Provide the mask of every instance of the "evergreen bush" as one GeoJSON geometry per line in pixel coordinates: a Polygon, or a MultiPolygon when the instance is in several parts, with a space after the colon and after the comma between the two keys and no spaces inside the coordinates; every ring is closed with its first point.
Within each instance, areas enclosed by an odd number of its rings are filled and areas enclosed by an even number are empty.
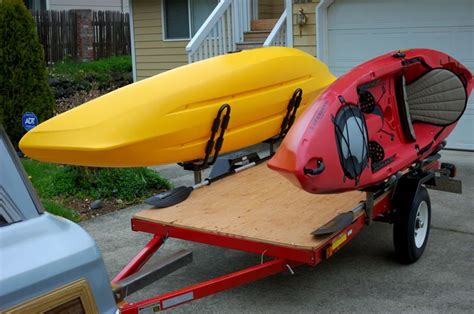
{"type": "Polygon", "coordinates": [[[16,148],[19,141],[25,132],[22,126],[22,115],[26,112],[34,112],[41,123],[53,115],[54,103],[52,92],[47,82],[47,74],[44,59],[43,49],[38,39],[33,17],[21,0],[2,0],[0,4],[0,121],[4,126],[16,148]]]}

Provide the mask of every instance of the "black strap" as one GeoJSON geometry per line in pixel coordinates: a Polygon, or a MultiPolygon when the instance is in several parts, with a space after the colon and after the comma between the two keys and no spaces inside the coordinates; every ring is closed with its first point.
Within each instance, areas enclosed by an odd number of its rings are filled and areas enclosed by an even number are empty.
{"type": "Polygon", "coordinates": [[[202,161],[202,163],[191,162],[187,162],[177,163],[181,166],[186,170],[198,171],[202,170],[215,163],[218,157],[219,153],[222,148],[224,141],[224,136],[225,132],[229,125],[230,119],[231,108],[229,104],[225,104],[220,107],[216,116],[213,121],[211,129],[211,134],[205,148],[205,156],[202,161]],[[212,159],[210,161],[210,157],[213,153],[212,159]],[[216,136],[219,131],[219,133],[216,140],[216,136]]]}
{"type": "Polygon", "coordinates": [[[285,116],[282,121],[279,134],[276,136],[266,140],[263,142],[266,143],[273,144],[278,142],[284,138],[294,123],[296,118],[296,114],[301,102],[303,94],[303,89],[297,88],[294,92],[288,104],[287,109],[285,116]]]}
{"type": "Polygon", "coordinates": [[[286,136],[286,135],[293,124],[296,118],[296,113],[300,105],[302,98],[303,93],[302,89],[298,88],[299,89],[296,89],[288,105],[286,114],[282,122],[280,132],[278,136],[279,139],[281,139],[286,136]]]}

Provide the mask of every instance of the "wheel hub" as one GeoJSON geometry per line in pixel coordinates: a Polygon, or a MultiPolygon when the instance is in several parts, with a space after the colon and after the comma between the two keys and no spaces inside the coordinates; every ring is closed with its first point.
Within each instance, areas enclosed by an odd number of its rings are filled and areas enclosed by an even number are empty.
{"type": "Polygon", "coordinates": [[[417,230],[424,227],[424,221],[422,219],[418,218],[417,217],[416,224],[416,230],[417,230]]]}
{"type": "Polygon", "coordinates": [[[427,234],[427,230],[428,228],[427,223],[429,218],[428,205],[425,201],[422,201],[419,205],[417,210],[414,229],[414,236],[415,244],[417,248],[421,248],[425,242],[427,234]]]}

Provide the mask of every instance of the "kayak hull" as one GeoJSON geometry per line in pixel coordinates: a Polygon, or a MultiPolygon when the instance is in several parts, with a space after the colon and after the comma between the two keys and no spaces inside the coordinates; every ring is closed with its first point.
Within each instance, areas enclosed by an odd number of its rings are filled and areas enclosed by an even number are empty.
{"type": "Polygon", "coordinates": [[[335,78],[328,70],[326,66],[313,57],[297,49],[272,47],[250,50],[217,57],[180,67],[119,89],[82,105],[40,124],[25,135],[19,144],[22,151],[31,158],[49,162],[91,166],[116,167],[144,166],[203,159],[206,143],[210,136],[212,123],[220,107],[224,104],[229,104],[231,108],[230,124],[225,134],[222,152],[227,152],[258,143],[277,134],[292,94],[298,88],[303,89],[303,99],[298,113],[305,111],[310,100],[318,96],[335,78]]]}
{"type": "Polygon", "coordinates": [[[402,52],[391,52],[362,64],[336,80],[312,105],[292,128],[275,155],[267,164],[270,168],[280,172],[296,185],[311,193],[337,193],[350,190],[359,190],[378,183],[422,160],[442,147],[445,139],[451,133],[466,107],[468,98],[473,86],[472,75],[469,70],[453,58],[441,52],[427,49],[413,49],[402,52]]]}

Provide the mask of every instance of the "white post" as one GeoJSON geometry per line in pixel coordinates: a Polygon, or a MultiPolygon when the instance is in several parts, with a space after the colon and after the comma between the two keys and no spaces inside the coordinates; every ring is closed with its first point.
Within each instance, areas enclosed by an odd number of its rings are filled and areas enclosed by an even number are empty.
{"type": "Polygon", "coordinates": [[[257,20],[259,17],[259,0],[251,0],[252,2],[252,20],[257,20]]]}
{"type": "Polygon", "coordinates": [[[239,35],[239,7],[238,2],[234,1],[232,4],[232,28],[234,40],[234,42],[238,41],[239,35]]]}
{"type": "Polygon", "coordinates": [[[132,71],[133,81],[136,82],[137,80],[137,72],[135,44],[134,29],[134,21],[133,8],[133,4],[132,0],[129,0],[129,14],[130,32],[130,36],[131,36],[130,40],[131,46],[130,45],[131,50],[132,64],[132,71]]]}
{"type": "Polygon", "coordinates": [[[285,0],[285,6],[288,11],[287,12],[287,21],[286,19],[287,24],[287,28],[286,37],[287,47],[293,47],[293,4],[292,6],[293,1],[291,0],[285,0]]]}
{"type": "Polygon", "coordinates": [[[327,20],[327,12],[328,8],[335,0],[322,0],[316,8],[316,44],[317,52],[316,57],[327,64],[329,62],[328,49],[328,34],[327,27],[328,29],[327,20]]]}

